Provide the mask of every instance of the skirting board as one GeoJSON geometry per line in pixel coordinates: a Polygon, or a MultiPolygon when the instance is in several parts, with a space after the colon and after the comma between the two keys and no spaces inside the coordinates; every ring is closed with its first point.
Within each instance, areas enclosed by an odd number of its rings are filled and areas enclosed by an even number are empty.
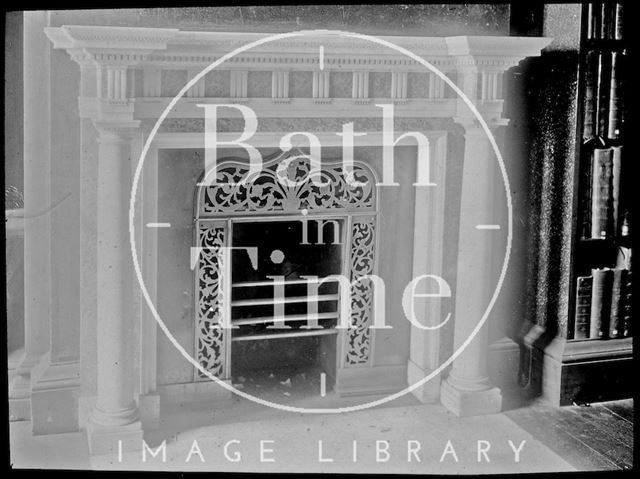
{"type": "Polygon", "coordinates": [[[631,397],[633,388],[631,379],[634,375],[632,338],[610,340],[568,341],[560,339],[553,340],[538,356],[535,367],[537,375],[541,375],[542,396],[545,401],[557,406],[571,405],[575,402],[593,402],[620,399],[631,397]]]}
{"type": "Polygon", "coordinates": [[[407,369],[406,365],[358,367],[338,369],[335,386],[335,390],[339,396],[344,397],[386,394],[397,392],[407,387],[407,369]]]}

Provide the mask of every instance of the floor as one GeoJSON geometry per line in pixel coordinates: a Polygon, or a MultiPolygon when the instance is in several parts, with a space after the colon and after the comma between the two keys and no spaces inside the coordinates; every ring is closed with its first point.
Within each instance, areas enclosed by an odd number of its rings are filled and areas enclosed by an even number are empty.
{"type": "Polygon", "coordinates": [[[539,404],[507,412],[504,414],[551,449],[557,452],[570,464],[580,470],[623,469],[630,469],[633,464],[633,447],[634,443],[633,426],[633,399],[596,403],[586,406],[575,406],[556,408],[539,404]]]}
{"type": "MultiPolygon", "coordinates": [[[[388,405],[345,414],[294,414],[260,406],[236,396],[223,408],[211,404],[165,405],[160,428],[145,433],[145,441],[153,451],[166,440],[166,456],[147,454],[143,460],[141,450],[124,450],[122,455],[89,456],[84,433],[32,437],[28,422],[11,422],[11,456],[14,467],[42,468],[97,469],[299,472],[377,472],[424,474],[466,474],[544,472],[627,468],[632,465],[633,429],[633,400],[559,409],[539,404],[494,415],[457,418],[439,405],[421,405],[412,396],[405,396],[388,405]],[[486,454],[478,451],[487,447],[486,454]]],[[[330,391],[322,400],[300,394],[295,382],[303,380],[293,377],[290,386],[286,379],[274,375],[271,392],[289,404],[321,407],[349,405],[355,399],[341,398],[330,391]]],[[[253,389],[250,377],[244,379],[247,389],[253,389]]]]}

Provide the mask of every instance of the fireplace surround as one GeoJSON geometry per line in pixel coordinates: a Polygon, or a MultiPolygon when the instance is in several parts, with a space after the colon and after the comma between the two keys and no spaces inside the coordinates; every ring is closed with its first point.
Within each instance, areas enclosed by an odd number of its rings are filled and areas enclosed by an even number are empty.
{"type": "MultiPolygon", "coordinates": [[[[322,336],[338,336],[324,340],[337,357],[327,359],[341,368],[369,364],[371,357],[371,326],[373,311],[373,281],[368,276],[376,273],[377,177],[365,163],[356,162],[352,171],[354,186],[347,181],[342,162],[324,162],[318,184],[310,180],[310,162],[300,150],[279,155],[265,162],[260,173],[251,176],[247,163],[222,160],[218,165],[216,182],[211,184],[200,181],[196,195],[195,246],[202,249],[195,273],[196,323],[195,353],[197,361],[207,370],[223,380],[231,378],[232,352],[239,342],[322,336]],[[351,313],[347,321],[340,295],[346,293],[338,287],[336,275],[341,275],[351,283],[349,297],[344,299],[351,313]],[[229,266],[215,248],[233,247],[229,266]],[[277,169],[280,164],[288,165],[286,183],[278,178],[277,169]],[[243,248],[256,248],[255,259],[243,248]],[[336,329],[339,324],[349,323],[349,328],[336,329]],[[230,323],[230,330],[215,326],[230,323]],[[223,305],[225,297],[231,300],[223,305]]],[[[195,380],[210,380],[200,371],[196,371],[195,380]]],[[[335,379],[335,369],[324,372],[335,379]]]]}
{"type": "MultiPolygon", "coordinates": [[[[309,219],[337,219],[343,238],[341,264],[353,257],[350,237],[375,234],[374,260],[369,263],[387,283],[387,319],[399,328],[349,337],[345,331],[325,335],[337,339],[335,373],[335,391],[344,396],[362,397],[399,391],[436,369],[478,320],[471,313],[482,309],[487,294],[480,285],[493,274],[492,247],[471,226],[477,218],[488,222],[495,209],[496,191],[478,191],[477,182],[497,184],[490,144],[468,109],[433,74],[401,55],[349,39],[323,38],[286,42],[243,54],[187,92],[162,124],[147,153],[134,219],[141,271],[152,301],[169,309],[172,329],[191,307],[178,338],[195,353],[197,316],[195,279],[203,263],[189,269],[189,252],[203,230],[222,242],[233,238],[233,224],[247,222],[254,224],[300,219],[306,207],[309,219]],[[250,142],[267,156],[278,148],[278,139],[293,131],[313,131],[323,144],[323,160],[341,159],[340,125],[349,122],[368,135],[357,139],[355,158],[373,174],[381,175],[383,142],[379,104],[394,104],[397,135],[418,130],[429,138],[434,188],[408,187],[417,179],[416,148],[410,141],[396,146],[396,177],[406,188],[381,188],[371,208],[329,208],[321,213],[306,205],[286,203],[287,212],[254,215],[193,211],[197,178],[204,170],[202,103],[235,103],[251,106],[261,121],[250,142]],[[472,293],[416,303],[424,318],[435,323],[452,311],[453,321],[436,333],[415,328],[403,319],[400,298],[409,279],[426,274],[442,275],[455,289],[472,293]],[[164,270],[173,255],[181,261],[173,277],[164,270]],[[196,156],[200,161],[176,166],[173,157],[196,156]],[[325,48],[325,69],[319,69],[317,52],[321,43],[325,48]],[[146,224],[168,221],[172,230],[149,229],[146,224]],[[173,286],[175,295],[189,294],[179,300],[166,291],[173,286]],[[403,242],[400,255],[393,240],[403,242]],[[176,209],[166,208],[173,196],[176,209]]],[[[174,29],[66,25],[52,28],[36,17],[25,24],[25,35],[33,33],[34,55],[43,55],[63,91],[52,96],[50,80],[39,75],[25,76],[25,91],[35,92],[25,107],[25,124],[37,118],[37,104],[77,101],[77,114],[64,119],[69,144],[56,144],[56,159],[78,163],[77,193],[80,213],[67,234],[79,231],[79,316],[67,315],[57,323],[43,381],[34,385],[31,400],[37,413],[42,403],[56,404],[56,424],[48,424],[46,413],[33,416],[34,430],[47,433],[86,427],[92,453],[112,450],[114,434],[138,443],[144,427],[154,427],[161,414],[160,401],[187,401],[217,397],[211,381],[202,381],[164,338],[137,287],[128,248],[128,203],[135,164],[157,118],[186,81],[219,56],[264,35],[251,33],[182,31],[174,29]],[[54,338],[78,337],[76,348],[61,347],[54,338]]],[[[455,81],[475,105],[493,130],[503,129],[502,75],[526,57],[540,54],[547,38],[489,37],[393,37],[385,38],[423,57],[455,81]]],[[[411,392],[422,402],[440,401],[458,415],[492,412],[500,405],[500,392],[487,378],[487,332],[482,330],[473,343],[442,374],[411,392]]],[[[222,348],[207,364],[225,379],[233,377],[233,341],[215,338],[210,341],[222,348]]],[[[241,119],[231,114],[220,121],[220,137],[232,140],[242,131],[241,119]]],[[[241,149],[230,147],[224,154],[238,166],[247,156],[241,149]]],[[[30,363],[18,367],[15,384],[30,381],[30,363]]],[[[22,404],[21,388],[13,388],[12,405],[22,404]]],[[[505,236],[498,232],[492,241],[500,246],[505,236]]],[[[38,350],[37,338],[27,344],[38,350]]],[[[25,237],[34,231],[25,224],[25,237]]]]}

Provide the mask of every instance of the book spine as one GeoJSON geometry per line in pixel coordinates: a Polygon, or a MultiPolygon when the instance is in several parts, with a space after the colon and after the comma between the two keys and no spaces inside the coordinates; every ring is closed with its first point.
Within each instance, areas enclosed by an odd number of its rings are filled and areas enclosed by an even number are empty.
{"type": "Polygon", "coordinates": [[[631,271],[627,271],[623,288],[624,292],[623,305],[624,310],[623,315],[623,326],[624,330],[623,332],[623,336],[626,337],[632,336],[632,278],[633,274],[631,271]]]}
{"type": "Polygon", "coordinates": [[[599,55],[599,63],[597,81],[597,91],[596,95],[597,105],[596,109],[597,113],[597,137],[606,138],[608,131],[609,111],[611,80],[612,56],[608,53],[603,53],[599,55]]]}
{"type": "Polygon", "coordinates": [[[576,304],[574,326],[574,339],[587,339],[589,335],[591,308],[592,284],[593,279],[592,276],[577,277],[577,283],[576,304]]]}
{"type": "Polygon", "coordinates": [[[612,205],[612,231],[615,236],[621,235],[621,218],[620,199],[621,177],[622,153],[623,146],[619,146],[617,147],[613,147],[612,162],[612,185],[611,189],[612,205]]]}
{"type": "Polygon", "coordinates": [[[597,2],[593,2],[588,4],[588,39],[595,39],[600,38],[601,30],[602,13],[601,6],[597,2]]]}
{"type": "Polygon", "coordinates": [[[588,11],[587,12],[587,39],[594,39],[595,27],[594,4],[589,3],[587,7],[588,11]]]}
{"type": "Polygon", "coordinates": [[[620,83],[621,83],[622,73],[621,62],[622,60],[620,52],[612,52],[611,73],[611,77],[608,112],[608,126],[607,137],[611,139],[616,139],[619,137],[622,130],[622,124],[623,120],[622,116],[623,112],[620,96],[622,89],[620,83]]]}
{"type": "Polygon", "coordinates": [[[592,269],[593,282],[592,286],[591,309],[589,332],[589,339],[600,339],[605,338],[609,328],[608,316],[610,312],[611,304],[611,292],[613,276],[611,269],[592,269]]]}
{"type": "Polygon", "coordinates": [[[601,8],[600,23],[601,28],[600,32],[600,38],[605,39],[609,39],[613,38],[614,16],[615,9],[615,5],[607,1],[603,1],[601,4],[601,8]]]}
{"type": "Polygon", "coordinates": [[[593,157],[594,153],[592,149],[585,147],[583,150],[582,168],[581,175],[581,196],[582,228],[581,235],[582,239],[591,237],[592,214],[591,210],[593,163],[593,157]]]}
{"type": "Polygon", "coordinates": [[[591,238],[602,238],[610,235],[612,227],[612,212],[610,207],[611,203],[612,170],[613,166],[612,161],[612,148],[596,148],[593,155],[592,178],[591,207],[591,238]]]}
{"type": "Polygon", "coordinates": [[[614,35],[616,40],[622,40],[624,31],[623,18],[623,3],[617,3],[615,9],[615,18],[614,35]]]}
{"type": "Polygon", "coordinates": [[[584,103],[583,138],[586,140],[593,138],[595,135],[595,129],[597,114],[597,102],[596,97],[600,55],[595,51],[590,51],[586,53],[585,66],[585,90],[584,103]]]}
{"type": "Polygon", "coordinates": [[[628,248],[626,258],[627,271],[623,287],[624,289],[624,331],[623,335],[626,337],[632,336],[633,332],[632,315],[633,315],[632,306],[632,285],[634,273],[633,264],[633,258],[632,249],[628,248]]]}
{"type": "Polygon", "coordinates": [[[609,333],[609,338],[616,338],[624,336],[624,302],[625,298],[624,293],[624,287],[626,280],[626,276],[627,270],[618,268],[613,270],[611,301],[609,333]]]}

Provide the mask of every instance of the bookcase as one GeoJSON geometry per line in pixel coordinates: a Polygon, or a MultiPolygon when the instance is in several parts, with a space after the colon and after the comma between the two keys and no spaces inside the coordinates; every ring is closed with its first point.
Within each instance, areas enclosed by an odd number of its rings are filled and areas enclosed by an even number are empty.
{"type": "Polygon", "coordinates": [[[543,35],[555,38],[552,46],[523,70],[521,91],[526,92],[527,137],[531,177],[529,185],[531,238],[528,244],[528,295],[522,331],[521,383],[531,396],[557,406],[627,398],[633,392],[633,319],[631,287],[634,276],[632,258],[635,211],[631,199],[635,195],[633,182],[630,125],[636,114],[629,106],[633,86],[629,81],[632,70],[629,54],[630,46],[624,20],[629,18],[628,6],[612,2],[592,2],[585,4],[545,5],[538,16],[543,35]]]}
{"type": "Polygon", "coordinates": [[[631,214],[630,192],[632,187],[630,165],[625,149],[625,122],[629,111],[624,96],[629,70],[627,49],[623,21],[624,10],[621,3],[608,2],[584,4],[581,34],[580,69],[578,96],[581,100],[578,110],[578,137],[577,200],[574,230],[574,255],[567,339],[575,341],[584,340],[610,341],[632,336],[631,283],[632,279],[631,214]]]}
{"type": "Polygon", "coordinates": [[[632,205],[633,181],[628,140],[629,108],[628,92],[631,69],[628,53],[627,35],[624,28],[624,5],[616,2],[595,2],[582,5],[577,93],[576,127],[577,131],[572,234],[572,256],[568,295],[568,314],[562,352],[558,354],[557,382],[550,397],[560,405],[628,397],[632,359],[633,326],[632,295],[633,268],[632,261],[632,205]]]}

